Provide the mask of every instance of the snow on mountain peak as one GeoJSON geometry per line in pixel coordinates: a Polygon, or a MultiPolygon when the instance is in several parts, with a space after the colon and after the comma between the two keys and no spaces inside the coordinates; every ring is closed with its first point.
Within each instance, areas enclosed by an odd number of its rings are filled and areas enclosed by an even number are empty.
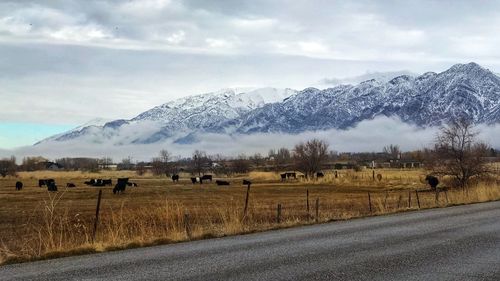
{"type": "Polygon", "coordinates": [[[494,124],[500,122],[500,78],[488,70],[474,63],[454,65],[449,69],[440,73],[428,72],[416,77],[404,73],[393,77],[385,82],[375,79],[366,80],[356,85],[339,85],[328,89],[307,88],[299,92],[291,89],[262,88],[254,89],[243,89],[231,88],[201,95],[191,96],[168,102],[145,112],[130,120],[118,120],[106,123],[103,127],[88,126],[51,140],[62,141],[76,139],[88,139],[91,135],[93,142],[109,142],[135,144],[149,144],[169,139],[176,143],[189,144],[197,141],[197,135],[207,133],[244,134],[277,132],[288,133],[332,129],[345,129],[350,128],[365,120],[373,119],[378,116],[395,116],[404,122],[423,127],[440,125],[465,115],[476,123],[494,124]]]}

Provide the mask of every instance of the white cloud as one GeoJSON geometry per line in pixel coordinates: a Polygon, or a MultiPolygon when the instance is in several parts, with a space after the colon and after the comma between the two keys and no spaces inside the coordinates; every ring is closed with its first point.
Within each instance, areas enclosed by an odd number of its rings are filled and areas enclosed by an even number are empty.
{"type": "Polygon", "coordinates": [[[230,49],[234,48],[237,44],[237,39],[232,38],[234,39],[215,38],[207,38],[205,41],[210,48],[214,48],[219,49],[221,48],[226,49],[230,49]]]}
{"type": "MultiPolygon", "coordinates": [[[[69,142],[65,143],[21,148],[13,151],[0,151],[0,156],[9,156],[13,154],[20,158],[24,156],[35,155],[42,155],[53,159],[66,156],[75,156],[98,157],[109,156],[117,160],[130,156],[137,160],[148,160],[157,155],[159,150],[166,148],[175,155],[190,156],[195,149],[201,149],[210,154],[221,154],[229,156],[236,156],[242,153],[250,154],[258,152],[266,154],[270,148],[286,147],[291,148],[299,142],[313,138],[317,138],[327,141],[330,145],[330,149],[342,152],[374,152],[381,151],[386,144],[398,144],[405,151],[420,149],[432,145],[439,128],[423,129],[404,123],[397,119],[385,117],[379,117],[372,120],[363,121],[354,128],[347,130],[332,130],[313,132],[306,132],[294,135],[286,134],[269,134],[235,135],[204,134],[199,137],[199,142],[191,145],[184,145],[174,144],[170,141],[148,145],[130,145],[116,146],[104,143],[94,144],[90,142],[69,142]]],[[[500,125],[494,126],[480,126],[480,138],[488,142],[496,148],[500,148],[500,125]]]]}
{"type": "Polygon", "coordinates": [[[301,41],[297,43],[301,51],[302,51],[307,54],[317,55],[326,54],[328,53],[328,47],[321,43],[313,41],[301,41]]]}
{"type": "Polygon", "coordinates": [[[67,26],[55,31],[49,32],[49,36],[55,39],[66,41],[78,42],[93,41],[91,40],[110,38],[112,37],[112,34],[97,26],[89,25],[87,26],[67,26]]]}
{"type": "Polygon", "coordinates": [[[182,30],[175,32],[170,35],[166,38],[166,41],[172,44],[178,44],[182,43],[185,39],[186,35],[184,31],[182,30]]]}

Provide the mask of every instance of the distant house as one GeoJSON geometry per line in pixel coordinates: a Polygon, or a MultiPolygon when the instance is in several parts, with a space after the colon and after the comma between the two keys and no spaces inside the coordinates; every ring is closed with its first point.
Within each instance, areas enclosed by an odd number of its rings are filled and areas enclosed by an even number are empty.
{"type": "Polygon", "coordinates": [[[48,161],[44,163],[46,171],[47,170],[62,170],[64,167],[61,165],[57,163],[48,161]]]}

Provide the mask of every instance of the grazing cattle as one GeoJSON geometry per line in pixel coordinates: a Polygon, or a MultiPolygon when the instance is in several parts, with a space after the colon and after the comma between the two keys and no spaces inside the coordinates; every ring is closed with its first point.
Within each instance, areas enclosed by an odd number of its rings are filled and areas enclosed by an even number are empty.
{"type": "Polygon", "coordinates": [[[324,173],[322,172],[317,172],[316,175],[317,178],[323,178],[324,177],[324,173]]]}
{"type": "Polygon", "coordinates": [[[89,181],[85,181],[84,184],[89,185],[94,185],[96,181],[94,180],[96,179],[90,179],[89,181]]]}
{"type": "Polygon", "coordinates": [[[77,186],[73,183],[67,183],[66,186],[68,188],[73,188],[77,186]]]}
{"type": "Polygon", "coordinates": [[[248,180],[246,180],[244,179],[242,184],[245,185],[247,185],[249,188],[251,186],[252,182],[248,180]]]}
{"type": "Polygon", "coordinates": [[[230,183],[228,181],[216,180],[216,184],[219,186],[226,185],[230,185],[230,183]]]}
{"type": "Polygon", "coordinates": [[[126,187],[128,184],[128,178],[118,178],[117,183],[113,189],[113,194],[117,194],[125,192],[126,187]]]}
{"type": "Polygon", "coordinates": [[[16,190],[18,190],[18,191],[22,189],[23,187],[23,183],[19,181],[17,181],[16,184],[16,190]]]}
{"type": "Polygon", "coordinates": [[[197,178],[196,177],[192,177],[190,178],[192,182],[192,184],[195,184],[197,182],[197,178]]]}
{"type": "Polygon", "coordinates": [[[213,176],[211,175],[203,175],[200,180],[200,184],[203,180],[209,180],[211,183],[212,181],[213,176]]]}
{"type": "Polygon", "coordinates": [[[290,173],[286,173],[287,180],[288,178],[292,178],[296,179],[297,177],[295,172],[288,172],[290,173]]]}
{"type": "Polygon", "coordinates": [[[281,180],[281,182],[284,182],[286,179],[286,173],[282,173],[284,174],[280,174],[281,180]]]}
{"type": "Polygon", "coordinates": [[[436,190],[437,186],[439,183],[439,181],[437,177],[431,175],[427,175],[425,179],[428,183],[430,186],[432,190],[436,190]]]}
{"type": "Polygon", "coordinates": [[[127,182],[127,184],[126,182],[127,186],[132,187],[137,187],[138,185],[134,182],[127,182]]]}
{"type": "Polygon", "coordinates": [[[113,189],[113,194],[118,194],[124,192],[125,192],[125,191],[127,184],[123,182],[119,182],[121,183],[117,183],[113,189]]]}
{"type": "Polygon", "coordinates": [[[40,179],[39,182],[39,187],[48,186],[50,182],[54,182],[54,179],[40,179]]]}
{"type": "Polygon", "coordinates": [[[171,178],[173,182],[178,182],[179,180],[179,175],[176,174],[171,177],[171,178]]]}
{"type": "Polygon", "coordinates": [[[129,178],[119,178],[118,177],[117,182],[123,182],[127,183],[129,180],[129,178]]]}
{"type": "Polygon", "coordinates": [[[57,190],[57,186],[54,180],[50,181],[46,183],[47,187],[47,190],[51,192],[56,192],[57,190]]]}
{"type": "Polygon", "coordinates": [[[112,180],[110,179],[106,180],[100,179],[91,179],[88,181],[83,182],[87,185],[101,187],[99,186],[112,185],[112,180]]]}

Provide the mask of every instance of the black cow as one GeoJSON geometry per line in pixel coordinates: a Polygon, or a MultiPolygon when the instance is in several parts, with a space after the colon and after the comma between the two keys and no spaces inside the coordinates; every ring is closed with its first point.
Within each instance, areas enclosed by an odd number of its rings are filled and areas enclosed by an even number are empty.
{"type": "Polygon", "coordinates": [[[84,184],[92,186],[95,186],[98,180],[96,179],[90,179],[89,181],[85,181],[84,184]]]}
{"type": "Polygon", "coordinates": [[[230,183],[228,181],[216,180],[216,184],[219,186],[226,185],[230,185],[230,183]]]}
{"type": "Polygon", "coordinates": [[[171,177],[171,178],[173,182],[178,182],[179,180],[179,175],[176,174],[171,177]]]}
{"type": "Polygon", "coordinates": [[[39,187],[48,186],[50,182],[54,182],[54,179],[40,179],[39,182],[39,187]]]}
{"type": "Polygon", "coordinates": [[[110,185],[111,187],[112,183],[112,179],[104,179],[103,181],[102,179],[102,184],[106,186],[106,185],[110,185]]]}
{"type": "Polygon", "coordinates": [[[128,184],[128,178],[118,178],[118,179],[117,183],[113,189],[113,194],[117,194],[125,192],[126,187],[128,184]]]}
{"type": "Polygon", "coordinates": [[[23,187],[23,183],[19,181],[17,181],[16,184],[16,190],[18,190],[18,191],[22,189],[23,187]]]}
{"type": "Polygon", "coordinates": [[[245,185],[247,185],[249,188],[251,186],[252,182],[248,180],[246,180],[244,179],[242,184],[245,185]]]}
{"type": "Polygon", "coordinates": [[[439,183],[439,181],[437,177],[431,175],[427,175],[425,179],[428,183],[430,186],[432,190],[436,190],[437,186],[439,183]]]}
{"type": "Polygon", "coordinates": [[[296,179],[297,177],[296,178],[296,173],[294,172],[289,172],[291,173],[286,173],[287,180],[288,178],[292,178],[296,179]]]}
{"type": "Polygon", "coordinates": [[[46,183],[47,187],[47,190],[51,192],[56,192],[58,190],[57,187],[57,186],[54,180],[52,180],[46,183]]]}
{"type": "Polygon", "coordinates": [[[66,186],[68,188],[73,188],[77,186],[73,183],[67,183],[66,186]]]}
{"type": "Polygon", "coordinates": [[[323,178],[324,177],[324,173],[322,172],[317,172],[316,175],[317,178],[323,178]]]}
{"type": "Polygon", "coordinates": [[[190,178],[192,182],[192,184],[195,184],[197,182],[197,178],[196,177],[192,177],[190,178]]]}
{"type": "Polygon", "coordinates": [[[132,187],[137,187],[138,185],[134,182],[127,182],[127,186],[132,187]]]}
{"type": "Polygon", "coordinates": [[[203,180],[209,180],[211,183],[212,181],[213,176],[211,175],[203,175],[200,180],[200,184],[203,180]]]}

